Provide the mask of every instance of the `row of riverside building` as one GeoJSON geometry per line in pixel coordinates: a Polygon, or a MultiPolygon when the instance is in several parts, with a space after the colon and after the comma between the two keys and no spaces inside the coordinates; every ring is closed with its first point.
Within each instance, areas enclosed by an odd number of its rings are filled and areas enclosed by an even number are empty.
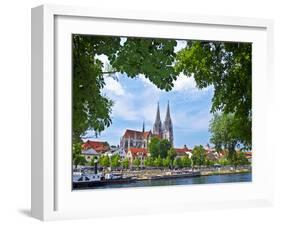
{"type": "MultiPolygon", "coordinates": [[[[148,146],[152,137],[157,137],[160,139],[165,139],[169,141],[176,152],[178,157],[188,156],[191,157],[192,155],[192,150],[185,145],[181,148],[174,148],[174,139],[172,119],[171,118],[169,102],[168,102],[165,119],[163,124],[160,117],[159,102],[157,105],[157,109],[155,121],[152,130],[145,131],[145,124],[143,123],[142,130],[136,130],[126,129],[123,135],[120,140],[120,144],[116,146],[110,146],[107,142],[87,140],[82,146],[82,153],[85,157],[87,161],[91,161],[94,156],[107,155],[111,156],[117,154],[122,158],[120,159],[128,158],[131,164],[137,157],[140,161],[142,167],[144,165],[144,161],[149,155],[148,146]]],[[[222,157],[222,153],[218,153],[208,145],[205,148],[207,154],[207,158],[213,161],[218,159],[222,157]]]]}

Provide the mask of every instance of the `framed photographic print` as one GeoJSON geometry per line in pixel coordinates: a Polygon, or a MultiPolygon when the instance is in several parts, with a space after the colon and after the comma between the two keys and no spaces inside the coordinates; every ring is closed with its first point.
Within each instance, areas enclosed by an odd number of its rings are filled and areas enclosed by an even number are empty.
{"type": "Polygon", "coordinates": [[[272,204],[273,179],[267,175],[272,169],[272,152],[266,138],[266,123],[271,104],[265,100],[271,88],[272,32],[272,21],[260,19],[219,17],[137,12],[116,12],[112,10],[105,11],[75,7],[45,5],[32,9],[32,216],[43,220],[168,212],[207,208],[245,207],[272,204]]]}

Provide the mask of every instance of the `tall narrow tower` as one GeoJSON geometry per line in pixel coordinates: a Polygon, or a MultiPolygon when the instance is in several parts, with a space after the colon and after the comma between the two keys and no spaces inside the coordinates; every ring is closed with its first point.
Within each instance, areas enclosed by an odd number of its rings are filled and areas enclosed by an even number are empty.
{"type": "Polygon", "coordinates": [[[153,133],[161,136],[162,132],[162,124],[160,116],[159,103],[158,101],[157,110],[156,117],[153,127],[153,133]]]}
{"type": "Polygon", "coordinates": [[[170,109],[169,102],[168,102],[166,115],[163,128],[163,139],[166,139],[170,141],[173,147],[173,127],[171,118],[170,113],[170,109]]]}

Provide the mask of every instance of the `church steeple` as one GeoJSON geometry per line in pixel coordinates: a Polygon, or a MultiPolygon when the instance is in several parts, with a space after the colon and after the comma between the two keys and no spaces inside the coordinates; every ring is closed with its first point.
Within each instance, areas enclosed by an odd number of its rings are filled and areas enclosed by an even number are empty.
{"type": "Polygon", "coordinates": [[[170,112],[169,100],[168,102],[167,108],[166,115],[164,123],[163,138],[164,138],[170,141],[173,147],[173,128],[170,112]]]}
{"type": "Polygon", "coordinates": [[[159,101],[157,104],[157,110],[155,122],[159,122],[160,121],[161,122],[160,114],[159,105],[159,101]]]}
{"type": "Polygon", "coordinates": [[[145,122],[143,120],[143,126],[142,131],[144,134],[145,130],[145,122]]]}
{"type": "Polygon", "coordinates": [[[171,121],[170,113],[169,100],[168,102],[166,114],[165,122],[167,122],[171,121]]]}
{"type": "Polygon", "coordinates": [[[162,124],[160,116],[159,103],[158,101],[157,108],[156,117],[155,122],[153,128],[153,133],[156,134],[161,135],[162,129],[162,124]]]}

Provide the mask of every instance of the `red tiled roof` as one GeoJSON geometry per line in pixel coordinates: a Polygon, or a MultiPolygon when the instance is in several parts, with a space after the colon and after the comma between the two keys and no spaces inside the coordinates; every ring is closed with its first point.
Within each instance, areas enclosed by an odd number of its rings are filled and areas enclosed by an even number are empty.
{"type": "Polygon", "coordinates": [[[123,137],[126,138],[135,138],[135,136],[139,139],[147,139],[149,135],[151,132],[152,131],[147,131],[143,132],[134,130],[127,129],[124,134],[123,137]]]}
{"type": "Polygon", "coordinates": [[[132,156],[144,155],[145,157],[147,154],[147,149],[143,148],[129,148],[128,152],[131,152],[132,156]]]}
{"type": "Polygon", "coordinates": [[[132,137],[138,136],[136,137],[142,136],[142,132],[138,131],[132,130],[127,129],[124,134],[123,137],[127,138],[132,137]]]}
{"type": "Polygon", "coordinates": [[[96,141],[92,141],[88,140],[88,141],[83,144],[82,143],[82,148],[85,149],[89,149],[91,148],[98,152],[106,152],[109,148],[107,143],[106,142],[96,141]]]}

